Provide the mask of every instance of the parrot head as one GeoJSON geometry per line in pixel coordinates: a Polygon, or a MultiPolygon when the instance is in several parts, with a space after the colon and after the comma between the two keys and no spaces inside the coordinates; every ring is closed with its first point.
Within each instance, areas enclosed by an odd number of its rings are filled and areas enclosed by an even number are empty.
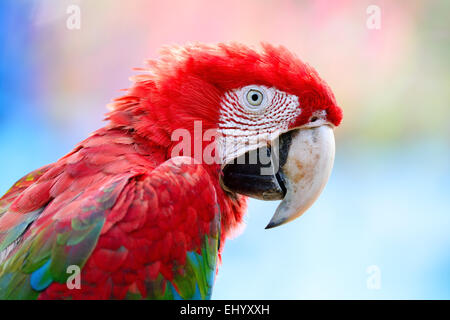
{"type": "Polygon", "coordinates": [[[167,153],[172,154],[179,144],[180,133],[174,140],[174,132],[185,132],[194,137],[188,148],[190,152],[200,154],[200,162],[209,148],[208,139],[213,141],[212,155],[219,170],[220,185],[227,194],[238,194],[264,200],[282,200],[267,228],[278,226],[299,217],[313,204],[323,189],[328,179],[333,165],[335,149],[333,130],[341,121],[342,113],[331,90],[314,69],[284,48],[263,44],[258,49],[233,43],[215,45],[193,44],[182,47],[169,47],[161,51],[161,59],[149,61],[144,73],[134,78],[135,83],[127,95],[116,100],[108,117],[116,124],[131,128],[149,141],[167,148],[167,153]],[[200,138],[195,132],[195,122],[202,124],[200,138]],[[197,140],[202,140],[199,152],[195,152],[197,140]],[[214,139],[205,137],[207,132],[214,132],[214,139]]]}

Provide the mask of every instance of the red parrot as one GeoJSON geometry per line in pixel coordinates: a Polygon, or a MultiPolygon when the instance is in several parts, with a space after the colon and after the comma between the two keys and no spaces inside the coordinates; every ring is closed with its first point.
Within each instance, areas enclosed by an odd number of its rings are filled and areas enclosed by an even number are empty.
{"type": "Polygon", "coordinates": [[[342,113],[331,90],[314,69],[284,48],[265,44],[254,48],[235,43],[214,45],[192,44],[182,47],[168,47],[162,50],[160,59],[149,61],[126,94],[113,102],[106,116],[106,125],[93,133],[66,155],[54,163],[33,171],[18,181],[0,200],[0,299],[209,299],[226,237],[242,222],[248,196],[266,200],[282,200],[268,226],[274,227],[292,220],[308,209],[320,194],[330,174],[334,158],[334,141],[333,130],[341,121],[342,113]]]}

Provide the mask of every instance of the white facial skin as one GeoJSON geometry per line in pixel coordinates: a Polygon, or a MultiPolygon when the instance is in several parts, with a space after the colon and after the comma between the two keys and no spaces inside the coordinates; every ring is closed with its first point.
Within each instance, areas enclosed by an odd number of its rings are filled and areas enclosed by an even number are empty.
{"type": "Polygon", "coordinates": [[[288,131],[288,126],[301,112],[299,105],[299,101],[297,96],[288,94],[275,88],[256,85],[250,85],[226,93],[222,101],[218,132],[219,134],[219,150],[222,162],[224,164],[249,151],[254,150],[266,145],[275,139],[281,134],[288,131]],[[254,102],[252,98],[257,95],[260,99],[254,102]]]}
{"type": "MultiPolygon", "coordinates": [[[[282,134],[289,130],[289,125],[302,113],[297,96],[288,94],[275,88],[256,85],[250,85],[226,93],[222,101],[219,125],[219,151],[223,166],[249,151],[257,149],[268,144],[275,145],[274,141],[282,134]]],[[[312,205],[321,193],[327,182],[333,166],[335,150],[333,127],[326,119],[325,111],[316,111],[311,117],[311,121],[293,132],[287,160],[282,170],[286,178],[286,195],[278,207],[267,228],[271,228],[288,222],[300,216],[312,205]]]]}

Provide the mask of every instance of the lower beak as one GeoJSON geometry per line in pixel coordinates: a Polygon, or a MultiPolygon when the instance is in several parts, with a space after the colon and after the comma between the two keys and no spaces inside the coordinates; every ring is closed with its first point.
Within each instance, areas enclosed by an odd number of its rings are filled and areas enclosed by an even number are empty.
{"type": "Polygon", "coordinates": [[[225,190],[242,194],[259,199],[268,200],[282,200],[266,228],[272,228],[286,223],[293,220],[303,214],[315,201],[321,193],[327,182],[333,166],[335,151],[335,142],[332,128],[328,124],[312,128],[303,128],[290,131],[280,136],[278,143],[272,143],[270,147],[260,149],[249,152],[223,167],[221,179],[221,185],[225,190]],[[269,157],[270,161],[261,161],[261,155],[269,157]],[[257,160],[252,162],[252,157],[257,160]]]}

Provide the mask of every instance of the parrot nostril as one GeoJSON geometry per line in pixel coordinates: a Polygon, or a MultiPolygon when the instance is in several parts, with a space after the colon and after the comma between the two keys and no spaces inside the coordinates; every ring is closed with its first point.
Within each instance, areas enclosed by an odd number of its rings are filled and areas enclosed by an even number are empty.
{"type": "Polygon", "coordinates": [[[318,120],[319,118],[315,116],[313,116],[310,120],[310,122],[314,122],[318,120]]]}

